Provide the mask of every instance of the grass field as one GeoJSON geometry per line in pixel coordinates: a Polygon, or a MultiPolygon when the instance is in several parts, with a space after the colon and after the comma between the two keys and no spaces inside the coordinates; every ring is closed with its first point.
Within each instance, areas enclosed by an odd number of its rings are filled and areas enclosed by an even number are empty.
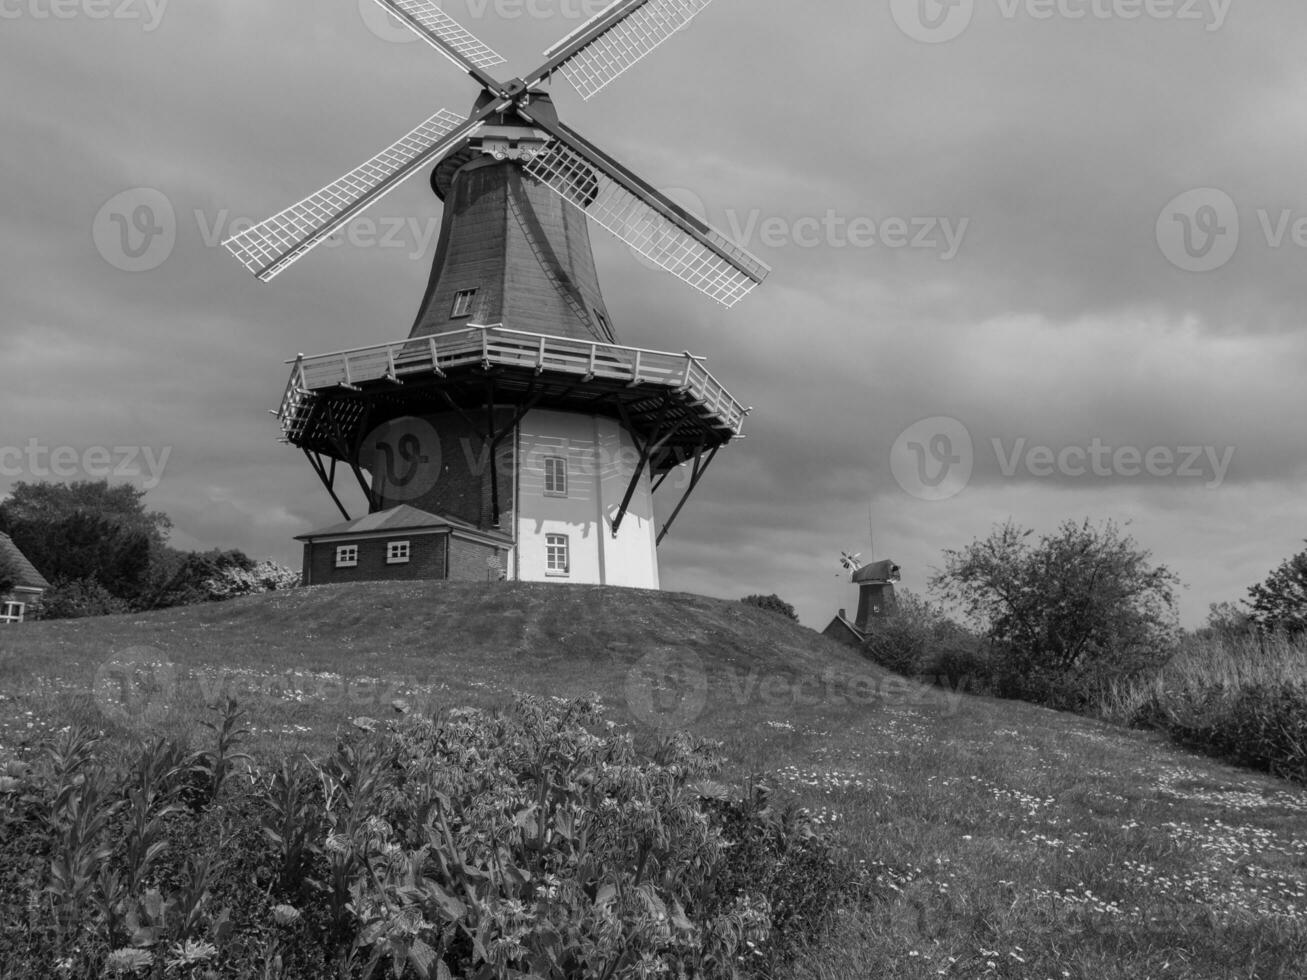
{"type": "Polygon", "coordinates": [[[807,629],[748,606],[691,596],[581,587],[425,584],[313,589],[145,615],[0,628],[0,756],[29,751],[31,742],[68,723],[92,724],[124,743],[147,729],[194,733],[207,701],[233,694],[249,709],[258,755],[321,751],[356,716],[386,717],[396,698],[421,708],[503,704],[513,690],[565,695],[597,691],[615,721],[649,732],[679,723],[722,741],[737,778],[760,772],[836,830],[881,877],[889,900],[844,921],[839,933],[794,966],[799,978],[936,977],[1087,978],[1099,979],[1307,977],[1307,790],[1176,750],[1159,737],[1016,703],[957,695],[894,677],[807,629]]]}

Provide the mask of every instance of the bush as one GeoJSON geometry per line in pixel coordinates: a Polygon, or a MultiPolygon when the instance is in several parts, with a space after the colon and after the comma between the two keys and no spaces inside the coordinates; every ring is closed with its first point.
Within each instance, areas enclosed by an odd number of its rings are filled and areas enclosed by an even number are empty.
{"type": "Polygon", "coordinates": [[[1228,761],[1301,782],[1307,782],[1307,642],[1278,638],[1245,637],[1233,639],[1193,638],[1152,678],[1118,686],[1101,699],[1102,713],[1114,720],[1164,731],[1182,745],[1228,761]]]}
{"type": "Polygon", "coordinates": [[[205,582],[208,597],[215,601],[295,588],[301,584],[300,573],[271,561],[260,561],[247,569],[233,566],[225,568],[219,573],[205,582]]]}
{"type": "Polygon", "coordinates": [[[895,612],[884,620],[875,623],[863,649],[864,654],[882,666],[906,676],[926,675],[947,679],[951,688],[988,687],[990,668],[979,639],[951,619],[941,607],[908,590],[903,590],[898,597],[895,612]]]}
{"type": "Polygon", "coordinates": [[[793,606],[775,594],[767,595],[752,594],[742,598],[740,602],[779,614],[797,623],[799,618],[793,606]]]}
{"type": "Polygon", "coordinates": [[[864,897],[863,876],[798,811],[774,809],[761,788],[737,800],[711,779],[721,764],[710,745],[679,734],[642,755],[629,738],[604,729],[597,702],[521,698],[506,716],[463,709],[438,720],[408,717],[386,725],[360,718],[332,756],[319,763],[289,760],[266,772],[239,755],[240,712],[229,702],[216,729],[216,746],[195,754],[160,739],[112,766],[97,739],[77,730],[61,736],[38,765],[12,764],[0,782],[0,959],[18,978],[132,975],[137,977],[422,978],[629,980],[651,976],[729,978],[760,976],[817,939],[839,909],[864,897]]]}
{"type": "Polygon", "coordinates": [[[132,608],[127,600],[114,595],[95,579],[82,579],[58,581],[43,596],[41,606],[41,617],[47,619],[79,618],[126,613],[132,608]]]}

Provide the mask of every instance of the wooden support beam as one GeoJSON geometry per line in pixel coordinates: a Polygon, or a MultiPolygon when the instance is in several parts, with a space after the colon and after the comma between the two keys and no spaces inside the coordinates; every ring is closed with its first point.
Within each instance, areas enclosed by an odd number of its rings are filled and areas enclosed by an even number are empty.
{"type": "MultiPolygon", "coordinates": [[[[662,413],[653,435],[640,448],[638,439],[634,433],[630,433],[640,451],[640,459],[634,472],[612,525],[612,536],[616,537],[639,482],[644,473],[656,444],[661,434],[668,415],[673,406],[670,394],[665,397],[662,413]]],[[[684,420],[673,427],[673,433],[684,420]]],[[[626,411],[621,407],[624,417],[626,411]]]]}
{"type": "Polygon", "coordinates": [[[656,540],[656,545],[660,545],[670,530],[682,509],[720,449],[722,444],[717,444],[711,451],[705,461],[702,456],[702,448],[696,455],[690,485],[661,530],[656,540]]]}
{"type": "Polygon", "coordinates": [[[363,475],[357,459],[358,453],[357,447],[351,448],[344,435],[336,418],[330,400],[324,406],[333,434],[333,441],[341,458],[349,464],[369,504],[369,513],[376,513],[380,507],[380,502],[375,495],[373,489],[363,475]]]}
{"type": "Polygon", "coordinates": [[[339,498],[334,489],[336,460],[332,457],[330,473],[322,462],[320,454],[313,453],[305,447],[303,452],[339,510],[346,521],[352,520],[351,516],[339,498]]]}

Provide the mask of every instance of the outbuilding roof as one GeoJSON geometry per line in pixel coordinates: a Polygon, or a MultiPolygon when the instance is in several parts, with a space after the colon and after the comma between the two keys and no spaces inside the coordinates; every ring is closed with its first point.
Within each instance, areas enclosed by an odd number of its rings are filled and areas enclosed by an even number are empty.
{"type": "Polygon", "coordinates": [[[310,541],[321,538],[353,534],[400,532],[422,530],[447,529],[466,533],[508,545],[512,545],[512,539],[498,532],[483,530],[457,519],[439,516],[402,503],[395,507],[295,537],[301,541],[310,541]]]}
{"type": "Polygon", "coordinates": [[[35,589],[46,590],[50,588],[50,584],[18,548],[7,534],[0,532],[0,561],[5,561],[13,567],[18,580],[16,584],[20,587],[35,589]]]}

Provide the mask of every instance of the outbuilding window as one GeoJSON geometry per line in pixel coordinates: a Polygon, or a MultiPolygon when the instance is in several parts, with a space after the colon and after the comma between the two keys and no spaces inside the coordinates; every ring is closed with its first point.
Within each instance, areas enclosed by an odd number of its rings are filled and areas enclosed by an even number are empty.
{"type": "Polygon", "coordinates": [[[410,559],[410,542],[406,540],[404,541],[394,541],[388,542],[387,549],[387,564],[397,564],[408,563],[410,559]]]}
{"type": "Polygon", "coordinates": [[[346,545],[336,547],[336,553],[335,568],[357,567],[358,563],[358,545],[346,545]]]}
{"type": "Polygon", "coordinates": [[[0,623],[24,622],[25,604],[17,601],[7,601],[0,605],[0,623]]]}

